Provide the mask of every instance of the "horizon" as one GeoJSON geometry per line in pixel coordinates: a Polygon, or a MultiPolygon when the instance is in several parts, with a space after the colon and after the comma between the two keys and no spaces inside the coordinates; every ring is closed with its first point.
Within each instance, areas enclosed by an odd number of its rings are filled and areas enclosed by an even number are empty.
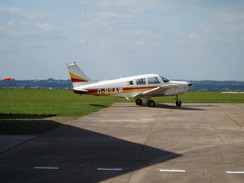
{"type": "MultiPolygon", "coordinates": [[[[71,79],[70,78],[66,79],[58,79],[54,78],[40,79],[21,79],[21,80],[19,79],[11,78],[11,80],[5,81],[0,80],[0,82],[17,81],[45,81],[50,80],[59,81],[57,80],[66,81],[71,81],[71,79]]],[[[214,81],[219,82],[232,82],[230,81],[239,82],[244,82],[244,80],[208,80],[210,79],[202,80],[188,80],[176,79],[172,79],[166,78],[172,81],[176,80],[179,81],[205,81],[216,82],[214,81]]],[[[120,77],[112,79],[98,80],[92,80],[95,81],[103,81],[110,80],[119,79],[120,77]]],[[[121,77],[124,78],[128,78],[126,77],[121,77]]],[[[132,76],[127,76],[130,77],[132,76]]]]}

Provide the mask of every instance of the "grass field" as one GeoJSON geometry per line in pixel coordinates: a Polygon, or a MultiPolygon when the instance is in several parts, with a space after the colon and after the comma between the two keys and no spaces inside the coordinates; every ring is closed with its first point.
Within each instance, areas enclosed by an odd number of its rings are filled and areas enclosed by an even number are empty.
{"type": "Polygon", "coordinates": [[[10,114],[39,115],[62,116],[83,116],[89,114],[102,108],[110,105],[119,99],[106,97],[86,96],[81,96],[73,93],[72,90],[56,90],[34,89],[0,89],[0,114],[10,114]]]}
{"type": "MultiPolygon", "coordinates": [[[[33,89],[0,89],[0,134],[29,134],[42,133],[62,125],[63,120],[60,124],[59,122],[61,118],[55,121],[48,119],[51,117],[60,117],[68,119],[74,119],[91,113],[99,110],[105,107],[107,107],[116,102],[128,102],[125,98],[105,97],[101,97],[85,95],[78,95],[73,93],[72,90],[55,90],[33,89]]],[[[223,94],[220,92],[188,92],[185,94],[179,96],[183,103],[207,103],[244,103],[244,94],[223,94]]],[[[153,99],[158,103],[175,103],[175,97],[171,97],[158,97],[153,99]]],[[[134,102],[133,99],[129,102],[134,102]]]]}
{"type": "MultiPolygon", "coordinates": [[[[73,93],[72,90],[56,90],[34,89],[0,89],[0,115],[38,115],[61,116],[83,116],[99,110],[102,108],[107,107],[116,102],[128,102],[126,99],[122,98],[96,96],[84,95],[78,95],[73,93]]],[[[183,103],[244,103],[244,94],[223,94],[220,92],[188,92],[185,94],[179,96],[183,103]]],[[[156,102],[161,103],[175,103],[175,96],[171,96],[169,97],[159,97],[153,98],[156,102]]],[[[131,102],[134,102],[132,98],[131,102]]]]}

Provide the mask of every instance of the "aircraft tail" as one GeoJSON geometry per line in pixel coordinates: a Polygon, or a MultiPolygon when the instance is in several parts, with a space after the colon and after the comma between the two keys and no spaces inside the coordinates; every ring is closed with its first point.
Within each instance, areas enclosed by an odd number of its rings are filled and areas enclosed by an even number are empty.
{"type": "Polygon", "coordinates": [[[81,70],[75,62],[74,63],[68,64],[67,65],[67,69],[68,67],[70,77],[74,88],[77,87],[91,83],[93,83],[93,81],[81,70]]]}

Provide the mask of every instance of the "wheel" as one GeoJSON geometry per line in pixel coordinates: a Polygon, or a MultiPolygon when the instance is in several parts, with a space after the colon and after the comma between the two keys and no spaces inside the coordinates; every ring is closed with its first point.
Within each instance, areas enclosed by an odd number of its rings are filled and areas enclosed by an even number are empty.
{"type": "Polygon", "coordinates": [[[176,106],[181,107],[182,103],[180,100],[177,100],[176,102],[176,106]]]}
{"type": "Polygon", "coordinates": [[[149,100],[148,103],[149,108],[150,107],[154,107],[155,106],[155,102],[153,100],[149,100]]]}
{"type": "Polygon", "coordinates": [[[142,105],[142,103],[143,103],[141,99],[138,99],[135,101],[136,105],[142,105]]]}

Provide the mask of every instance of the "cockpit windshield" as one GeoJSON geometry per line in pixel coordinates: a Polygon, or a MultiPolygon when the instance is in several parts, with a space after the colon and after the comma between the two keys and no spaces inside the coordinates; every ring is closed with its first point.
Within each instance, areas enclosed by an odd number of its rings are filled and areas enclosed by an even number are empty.
{"type": "Polygon", "coordinates": [[[168,79],[161,76],[161,77],[165,84],[166,83],[170,81],[168,79]]]}

